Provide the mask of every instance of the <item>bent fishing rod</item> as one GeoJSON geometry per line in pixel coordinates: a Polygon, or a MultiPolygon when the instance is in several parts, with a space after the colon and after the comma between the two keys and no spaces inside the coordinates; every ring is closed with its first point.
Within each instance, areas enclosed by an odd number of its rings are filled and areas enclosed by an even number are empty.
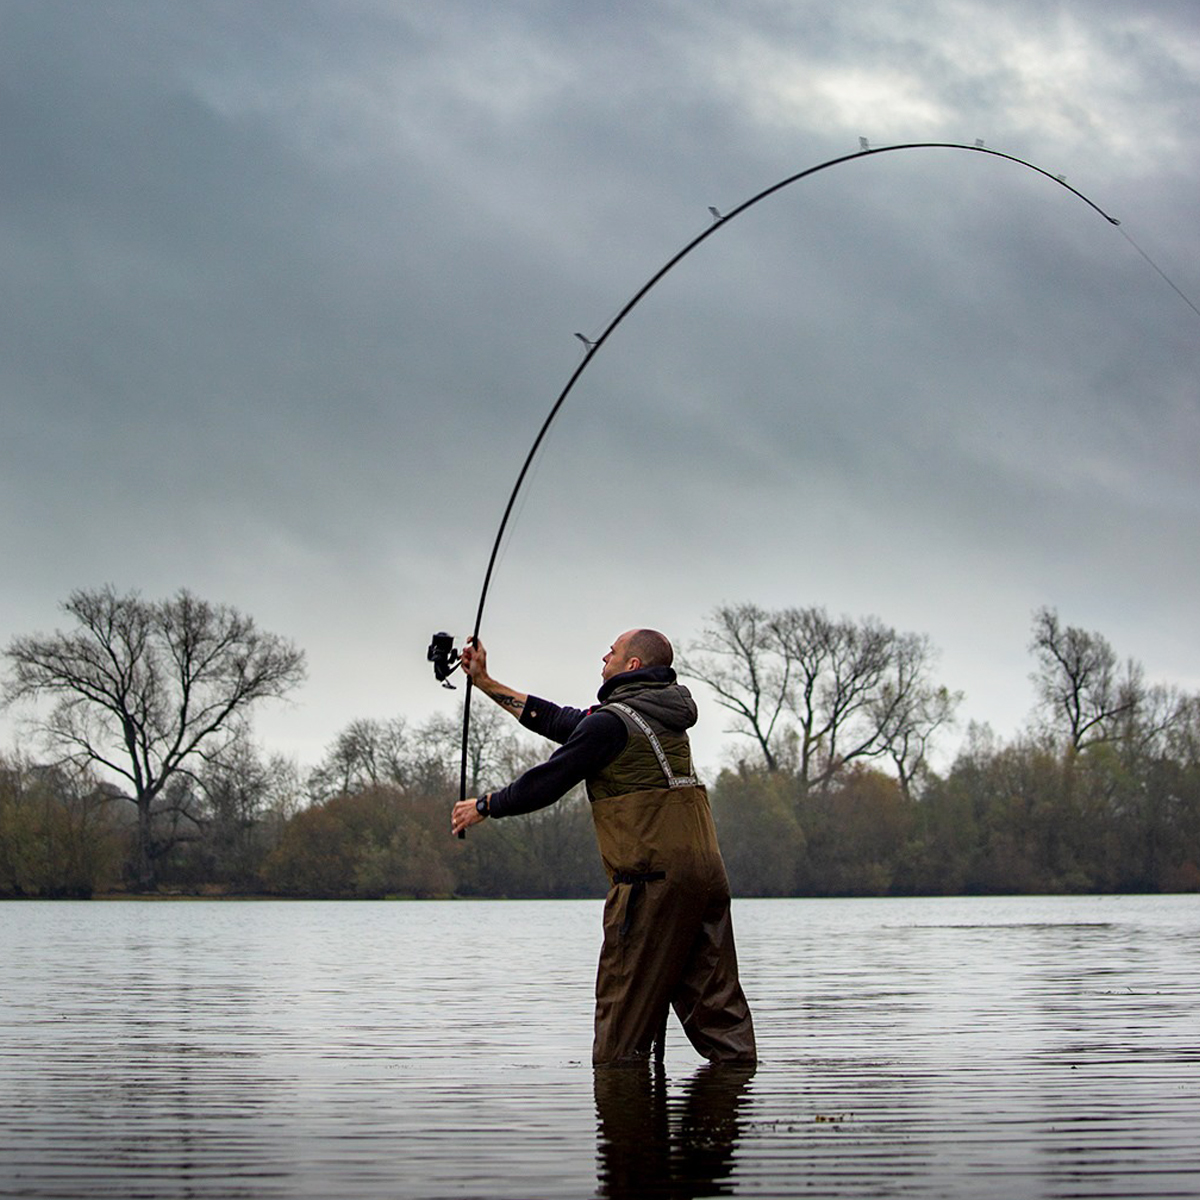
{"type": "MultiPolygon", "coordinates": [[[[914,150],[953,150],[980,154],[1010,162],[1034,172],[1065,189],[1114,226],[1121,223],[1083,193],[1066,182],[1064,178],[1019,157],[975,143],[937,142],[914,142],[871,148],[865,139],[860,139],[860,150],[830,159],[791,175],[766,188],[724,213],[711,206],[712,223],[667,260],[631,297],[593,341],[577,333],[587,353],[573,371],[542,424],[523,463],[510,494],[492,546],[481,590],[474,625],[468,645],[477,645],[488,594],[502,542],[524,482],[550,428],[571,392],[602,346],[647,295],[679,263],[738,216],[794,184],[828,169],[879,155],[914,150]]],[[[454,648],[451,634],[441,632],[434,634],[426,659],[433,664],[436,679],[450,689],[449,677],[461,662],[461,653],[454,648]]],[[[467,799],[467,775],[472,679],[467,675],[464,695],[459,800],[467,799]]]]}

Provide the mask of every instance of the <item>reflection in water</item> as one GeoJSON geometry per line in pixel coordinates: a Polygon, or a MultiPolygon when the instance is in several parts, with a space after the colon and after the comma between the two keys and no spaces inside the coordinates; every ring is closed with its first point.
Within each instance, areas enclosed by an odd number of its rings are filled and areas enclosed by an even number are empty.
{"type": "Polygon", "coordinates": [[[754,1067],[709,1064],[699,1069],[686,1084],[681,1097],[672,1105],[663,1066],[646,1064],[636,1067],[596,1068],[594,1083],[597,1118],[599,1195],[610,1200],[650,1200],[657,1197],[684,1198],[733,1194],[728,1182],[739,1135],[739,1110],[743,1108],[754,1067]]]}
{"type": "Polygon", "coordinates": [[[733,1066],[701,1068],[683,1037],[668,1042],[664,1071],[592,1070],[589,1057],[598,902],[0,904],[0,1198],[51,1200],[578,1200],[743,1195],[870,1200],[1068,1200],[1200,1196],[1195,1114],[1200,1111],[1196,1002],[1200,965],[1200,897],[1180,896],[741,902],[739,952],[758,1027],[761,1063],[754,1075],[733,1066]]]}

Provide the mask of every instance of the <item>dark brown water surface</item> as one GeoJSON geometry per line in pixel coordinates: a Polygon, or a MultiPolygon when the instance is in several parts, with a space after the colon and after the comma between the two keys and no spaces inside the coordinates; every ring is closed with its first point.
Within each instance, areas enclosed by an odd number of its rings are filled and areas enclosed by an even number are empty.
{"type": "Polygon", "coordinates": [[[589,1064],[592,984],[601,910],[596,902],[376,903],[12,903],[0,905],[0,1198],[244,1198],[653,1197],[1200,1197],[1200,897],[739,901],[734,909],[745,987],[755,1011],[762,1061],[755,1073],[702,1067],[673,1025],[664,1071],[594,1072],[589,1064]]]}

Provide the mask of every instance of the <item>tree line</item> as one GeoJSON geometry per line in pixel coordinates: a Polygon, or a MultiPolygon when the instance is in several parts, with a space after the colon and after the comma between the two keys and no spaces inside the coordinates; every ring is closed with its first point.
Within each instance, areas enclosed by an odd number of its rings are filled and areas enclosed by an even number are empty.
{"type": "MultiPolygon", "coordinates": [[[[1048,607],[1033,614],[1029,647],[1037,709],[1029,727],[1007,742],[974,725],[944,773],[930,767],[931,749],[953,729],[962,697],[936,681],[936,650],[926,636],[898,632],[875,618],[832,617],[821,608],[773,610],[742,604],[717,607],[680,659],[681,674],[704,681],[731,718],[729,764],[709,783],[714,813],[735,893],[756,896],[1200,890],[1200,698],[1148,681],[1135,661],[1121,661],[1103,635],[1067,625],[1048,607]]],[[[63,608],[75,623],[69,632],[14,638],[6,650],[5,702],[50,701],[38,723],[37,750],[0,758],[0,896],[85,896],[115,890],[348,898],[462,896],[593,897],[605,891],[586,799],[578,792],[540,813],[504,820],[459,842],[448,836],[448,809],[458,793],[461,717],[358,719],[345,726],[310,772],[255,746],[248,721],[253,707],[286,694],[304,678],[303,652],[238,612],[183,592],[159,603],[105,589],[73,593],[63,608]]],[[[467,776],[474,792],[510,779],[550,749],[490,707],[474,707],[467,776]]]]}

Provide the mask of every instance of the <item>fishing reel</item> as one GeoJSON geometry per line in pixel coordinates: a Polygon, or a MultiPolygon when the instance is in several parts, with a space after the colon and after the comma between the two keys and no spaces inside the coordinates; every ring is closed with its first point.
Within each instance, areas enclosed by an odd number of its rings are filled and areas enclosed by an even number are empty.
{"type": "Polygon", "coordinates": [[[436,680],[445,688],[453,690],[454,686],[447,678],[460,666],[461,654],[454,646],[452,634],[437,631],[433,636],[427,651],[427,660],[432,663],[436,680]]]}

